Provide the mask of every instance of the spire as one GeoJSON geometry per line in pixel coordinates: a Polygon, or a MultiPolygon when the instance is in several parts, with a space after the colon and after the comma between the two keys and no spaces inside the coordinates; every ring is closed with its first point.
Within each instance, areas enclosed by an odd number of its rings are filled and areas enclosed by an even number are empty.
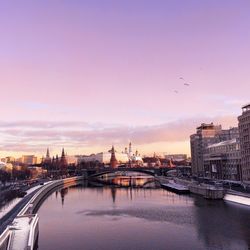
{"type": "Polygon", "coordinates": [[[130,141],[129,146],[129,154],[132,154],[132,143],[130,141]]]}
{"type": "Polygon", "coordinates": [[[62,149],[62,153],[61,157],[65,157],[65,155],[64,148],[62,149]]]}
{"type": "Polygon", "coordinates": [[[43,163],[46,165],[50,165],[51,164],[51,160],[50,155],[49,148],[47,148],[46,155],[47,156],[43,159],[43,163]]]}
{"type": "Polygon", "coordinates": [[[50,156],[49,148],[47,148],[46,157],[47,159],[51,157],[50,156]]]}

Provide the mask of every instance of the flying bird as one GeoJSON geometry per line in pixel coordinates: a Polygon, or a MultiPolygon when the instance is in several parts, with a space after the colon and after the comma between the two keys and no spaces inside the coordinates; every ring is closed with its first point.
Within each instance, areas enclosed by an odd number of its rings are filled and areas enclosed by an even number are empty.
{"type": "Polygon", "coordinates": [[[180,93],[176,90],[173,91],[177,94],[180,93]]]}
{"type": "Polygon", "coordinates": [[[188,87],[190,86],[190,84],[186,83],[183,84],[188,87]]]}

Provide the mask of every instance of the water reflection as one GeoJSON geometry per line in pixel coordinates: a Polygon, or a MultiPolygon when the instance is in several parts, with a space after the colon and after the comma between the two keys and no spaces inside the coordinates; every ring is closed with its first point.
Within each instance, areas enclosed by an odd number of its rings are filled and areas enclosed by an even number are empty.
{"type": "Polygon", "coordinates": [[[116,197],[116,188],[112,187],[111,188],[111,192],[113,203],[115,203],[116,197]]]}
{"type": "Polygon", "coordinates": [[[247,245],[250,246],[250,209],[243,206],[232,204],[228,204],[221,201],[212,201],[206,200],[199,198],[195,198],[195,202],[194,202],[196,214],[196,222],[197,230],[199,238],[205,242],[206,246],[210,248],[227,249],[248,249],[247,245]]]}
{"type": "Polygon", "coordinates": [[[64,205],[65,194],[66,196],[68,192],[68,188],[62,188],[60,191],[62,206],[64,205]]]}
{"type": "Polygon", "coordinates": [[[128,172],[124,173],[123,174],[118,172],[119,173],[115,173],[107,174],[103,175],[97,178],[96,179],[97,182],[102,183],[108,185],[114,185],[122,187],[146,187],[150,188],[155,187],[155,181],[156,181],[154,177],[144,174],[140,174],[132,172],[128,172]]]}
{"type": "Polygon", "coordinates": [[[247,249],[250,245],[250,210],[237,205],[229,205],[222,202],[207,201],[201,198],[190,196],[182,196],[160,189],[125,188],[110,186],[94,187],[93,183],[84,184],[60,190],[61,200],[56,199],[55,193],[48,198],[39,210],[40,224],[39,249],[84,249],[88,250],[97,249],[137,249],[150,250],[155,249],[159,250],[172,249],[234,249],[247,249]],[[64,206],[59,206],[63,200],[64,206]]]}

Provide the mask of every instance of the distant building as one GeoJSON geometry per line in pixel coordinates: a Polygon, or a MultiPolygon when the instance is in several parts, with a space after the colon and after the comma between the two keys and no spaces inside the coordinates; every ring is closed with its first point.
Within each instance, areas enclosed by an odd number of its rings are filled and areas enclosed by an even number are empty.
{"type": "Polygon", "coordinates": [[[38,178],[46,174],[48,172],[41,167],[28,167],[29,170],[31,174],[31,178],[34,178],[32,179],[38,178]]]}
{"type": "Polygon", "coordinates": [[[165,155],[165,158],[169,160],[176,161],[174,162],[179,162],[186,161],[187,159],[187,155],[185,154],[167,154],[169,155],[165,155]]]}
{"type": "MultiPolygon", "coordinates": [[[[132,144],[130,141],[129,147],[129,151],[126,146],[125,151],[126,152],[119,152],[115,151],[115,156],[117,160],[118,164],[128,164],[142,165],[143,161],[137,150],[135,151],[137,152],[133,153],[132,148],[132,144]]],[[[110,163],[111,155],[112,150],[111,150],[107,152],[96,153],[98,154],[93,154],[86,156],[78,156],[78,162],[98,162],[107,165],[110,163]]]]}
{"type": "Polygon", "coordinates": [[[238,117],[239,125],[240,142],[241,150],[241,154],[242,174],[242,179],[244,183],[250,184],[250,104],[249,104],[242,107],[242,115],[238,117]]]}
{"type": "Polygon", "coordinates": [[[206,147],[211,144],[216,142],[215,135],[219,134],[222,130],[221,125],[217,126],[212,123],[208,124],[203,123],[201,126],[197,127],[196,134],[194,134],[190,136],[191,151],[192,164],[191,162],[192,170],[192,174],[196,176],[204,176],[205,171],[204,170],[204,166],[203,157],[206,147]]]}
{"type": "Polygon", "coordinates": [[[215,179],[219,179],[237,181],[241,181],[242,178],[241,173],[241,161],[240,146],[239,139],[235,139],[224,141],[210,145],[206,148],[204,156],[204,167],[206,172],[205,175],[210,178],[215,179]]]}
{"type": "Polygon", "coordinates": [[[0,161],[0,170],[6,171],[7,172],[11,172],[13,170],[13,166],[12,163],[7,163],[0,161]]]}
{"type": "Polygon", "coordinates": [[[9,156],[8,157],[2,158],[1,161],[7,163],[13,163],[17,160],[13,157],[9,156]]]}
{"type": "Polygon", "coordinates": [[[37,157],[34,155],[23,155],[21,158],[21,163],[22,163],[26,165],[32,165],[37,164],[37,157]]]}
{"type": "MultiPolygon", "coordinates": [[[[79,162],[97,162],[105,164],[105,165],[110,163],[111,153],[112,152],[100,152],[102,153],[93,154],[86,156],[79,156],[78,159],[79,162]]],[[[129,162],[129,159],[127,154],[123,153],[115,152],[116,158],[119,163],[120,164],[124,164],[129,162]]]]}
{"type": "Polygon", "coordinates": [[[74,156],[72,156],[66,155],[65,157],[68,165],[76,165],[78,162],[78,158],[74,156]]]}
{"type": "Polygon", "coordinates": [[[191,160],[192,174],[195,176],[201,176],[206,177],[210,172],[210,168],[206,168],[209,166],[204,164],[204,156],[207,151],[208,146],[213,145],[211,144],[219,143],[224,141],[228,141],[234,139],[238,140],[239,138],[239,131],[237,127],[231,128],[223,131],[221,125],[214,125],[213,123],[207,124],[203,123],[202,125],[197,128],[196,134],[194,134],[190,136],[191,151],[191,160]]]}

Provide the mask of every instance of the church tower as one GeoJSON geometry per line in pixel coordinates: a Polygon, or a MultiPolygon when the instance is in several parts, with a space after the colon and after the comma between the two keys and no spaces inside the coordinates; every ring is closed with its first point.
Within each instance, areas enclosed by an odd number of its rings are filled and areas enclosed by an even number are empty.
{"type": "Polygon", "coordinates": [[[114,146],[112,146],[111,153],[110,166],[113,168],[117,168],[117,162],[118,164],[116,157],[115,158],[115,153],[114,146]]]}

